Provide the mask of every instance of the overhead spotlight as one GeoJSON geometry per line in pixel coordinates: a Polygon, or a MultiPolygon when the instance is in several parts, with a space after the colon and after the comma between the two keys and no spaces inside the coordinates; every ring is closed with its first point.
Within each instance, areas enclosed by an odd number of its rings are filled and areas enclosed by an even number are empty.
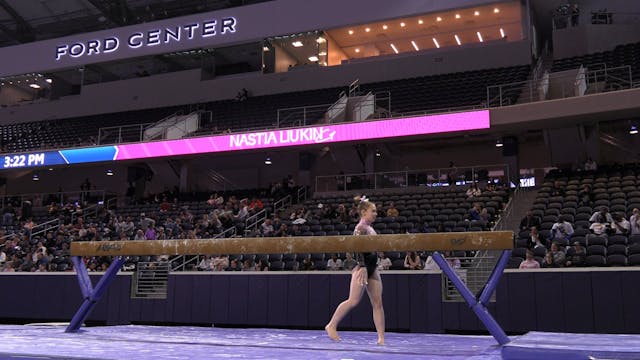
{"type": "Polygon", "coordinates": [[[418,24],[422,25],[424,22],[422,19],[419,19],[418,22],[418,24]]]}
{"type": "Polygon", "coordinates": [[[270,51],[270,49],[268,47],[264,46],[263,49],[264,52],[270,51]]]}
{"type": "Polygon", "coordinates": [[[370,32],[371,29],[367,27],[366,29],[365,27],[365,32],[370,32]]]}
{"type": "Polygon", "coordinates": [[[633,135],[638,134],[638,129],[636,125],[633,125],[630,127],[629,134],[633,135]]]}
{"type": "Polygon", "coordinates": [[[399,52],[395,46],[394,44],[390,44],[391,47],[396,54],[400,53],[399,52]]]}
{"type": "Polygon", "coordinates": [[[474,14],[474,16],[479,16],[480,15],[479,11],[475,11],[474,14]]]}
{"type": "Polygon", "coordinates": [[[407,25],[403,22],[401,22],[400,25],[401,27],[405,27],[407,25]]]}
{"type": "Polygon", "coordinates": [[[39,175],[36,173],[34,173],[32,177],[32,180],[35,181],[39,181],[40,179],[39,180],[39,175]]]}
{"type": "Polygon", "coordinates": [[[437,48],[440,48],[440,46],[436,38],[434,38],[432,39],[434,43],[437,48]]]}
{"type": "Polygon", "coordinates": [[[34,83],[29,85],[31,88],[37,89],[39,89],[42,87],[39,85],[34,83]]]}
{"type": "Polygon", "coordinates": [[[387,30],[388,28],[388,26],[386,25],[384,25],[382,26],[383,30],[387,30]]]}
{"type": "Polygon", "coordinates": [[[382,155],[379,149],[376,149],[375,154],[376,157],[381,157],[382,155]]]}
{"type": "Polygon", "coordinates": [[[109,168],[106,172],[106,175],[109,176],[113,176],[114,174],[114,172],[110,169],[109,168]]]}
{"type": "Polygon", "coordinates": [[[483,38],[480,32],[477,32],[477,36],[480,42],[483,42],[483,38]]]}
{"type": "Polygon", "coordinates": [[[296,41],[291,44],[295,47],[302,47],[303,45],[304,44],[300,41],[296,41]]]}
{"type": "Polygon", "coordinates": [[[316,40],[317,43],[322,43],[326,41],[326,39],[322,37],[318,37],[316,40]]]}
{"type": "Polygon", "coordinates": [[[271,165],[272,163],[272,161],[270,157],[269,156],[265,159],[264,163],[267,165],[271,165]]]}
{"type": "Polygon", "coordinates": [[[461,15],[459,14],[455,14],[455,18],[458,19],[462,18],[461,17],[461,15]]]}
{"type": "Polygon", "coordinates": [[[310,59],[308,60],[312,62],[316,62],[320,59],[316,56],[311,56],[307,58],[310,59]]]}
{"type": "Polygon", "coordinates": [[[52,171],[55,169],[52,168],[48,168],[48,171],[52,171]]]}
{"type": "Polygon", "coordinates": [[[46,81],[46,82],[50,84],[54,81],[50,78],[48,78],[44,80],[46,81]]]}
{"type": "Polygon", "coordinates": [[[506,36],[503,28],[500,28],[500,34],[503,39],[505,36],[506,36]]]}
{"type": "Polygon", "coordinates": [[[354,31],[352,30],[348,30],[348,34],[351,35],[355,34],[354,33],[354,31]]]}
{"type": "Polygon", "coordinates": [[[359,53],[360,51],[359,47],[358,49],[357,47],[355,50],[356,53],[359,53]]]}
{"type": "Polygon", "coordinates": [[[493,12],[495,13],[499,13],[500,12],[499,8],[494,8],[493,12]]]}
{"type": "Polygon", "coordinates": [[[319,52],[318,55],[319,56],[325,56],[328,54],[326,52],[322,51],[323,52],[319,52]]]}
{"type": "Polygon", "coordinates": [[[416,51],[419,51],[419,47],[417,46],[416,42],[412,40],[411,43],[416,51]]]}
{"type": "Polygon", "coordinates": [[[500,140],[497,140],[495,146],[498,147],[503,147],[503,143],[502,140],[498,139],[500,140]]]}
{"type": "Polygon", "coordinates": [[[442,18],[441,17],[437,17],[436,19],[438,22],[442,21],[442,18]]]}

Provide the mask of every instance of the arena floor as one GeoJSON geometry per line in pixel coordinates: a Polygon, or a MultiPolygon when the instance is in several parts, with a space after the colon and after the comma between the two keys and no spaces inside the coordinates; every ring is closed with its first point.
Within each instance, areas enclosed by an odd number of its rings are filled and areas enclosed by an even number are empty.
{"type": "Polygon", "coordinates": [[[329,340],[321,330],[243,329],[188,327],[126,326],[87,327],[74,334],[65,333],[63,326],[35,326],[1,325],[0,332],[1,343],[0,358],[5,359],[209,359],[231,358],[242,359],[448,359],[500,359],[500,348],[491,336],[462,336],[423,334],[387,333],[386,346],[377,346],[375,332],[341,332],[342,341],[336,342],[329,340]]]}

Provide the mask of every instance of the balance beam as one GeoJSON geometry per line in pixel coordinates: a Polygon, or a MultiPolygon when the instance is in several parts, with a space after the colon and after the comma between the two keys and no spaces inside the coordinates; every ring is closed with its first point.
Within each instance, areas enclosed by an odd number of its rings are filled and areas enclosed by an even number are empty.
{"type": "Polygon", "coordinates": [[[71,242],[71,256],[129,256],[152,255],[240,254],[301,253],[356,252],[389,251],[422,251],[426,250],[437,251],[468,250],[504,250],[513,248],[513,232],[509,231],[431,233],[351,236],[296,237],[205,239],[161,240],[71,242]]]}
{"type": "Polygon", "coordinates": [[[401,234],[366,236],[335,236],[313,237],[207,239],[125,241],[71,242],[71,253],[84,300],[65,332],[77,332],[107,289],[126,260],[126,256],[153,255],[247,254],[296,253],[356,252],[389,251],[417,251],[428,250],[435,251],[432,256],[445,275],[450,279],[473,311],[501,345],[508,343],[509,339],[486,307],[496,287],[513,248],[513,232],[509,231],[481,232],[401,234]],[[451,251],[454,250],[502,250],[502,255],[479,296],[472,293],[438,251],[451,251]],[[114,256],[112,263],[94,289],[83,261],[82,256],[114,256]]]}

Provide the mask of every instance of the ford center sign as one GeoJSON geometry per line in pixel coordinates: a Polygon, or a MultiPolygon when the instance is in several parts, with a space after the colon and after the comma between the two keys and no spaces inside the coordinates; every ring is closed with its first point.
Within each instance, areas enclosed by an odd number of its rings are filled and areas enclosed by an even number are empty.
{"type": "Polygon", "coordinates": [[[186,42],[195,39],[201,39],[228,34],[236,32],[237,20],[233,17],[225,17],[220,19],[212,19],[199,22],[188,23],[170,27],[156,28],[151,28],[146,31],[137,31],[130,34],[123,38],[116,36],[108,36],[101,39],[95,39],[84,42],[78,42],[66,43],[56,46],[55,53],[55,60],[58,61],[66,57],[77,58],[85,56],[97,56],[115,52],[123,46],[133,49],[145,47],[160,46],[175,42],[186,42]]]}

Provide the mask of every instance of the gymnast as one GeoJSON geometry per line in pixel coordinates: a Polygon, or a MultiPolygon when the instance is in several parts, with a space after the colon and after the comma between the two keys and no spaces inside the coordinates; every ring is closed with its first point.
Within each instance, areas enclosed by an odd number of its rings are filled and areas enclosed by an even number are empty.
{"type": "MultiPolygon", "coordinates": [[[[371,253],[359,253],[357,258],[358,264],[352,271],[350,286],[349,297],[338,306],[333,315],[330,321],[325,327],[326,332],[332,340],[339,341],[340,339],[337,332],[337,327],[340,322],[348,313],[353,308],[359,303],[362,298],[365,288],[367,292],[373,308],[373,318],[378,336],[377,345],[384,345],[385,322],[385,318],[382,300],[382,294],[383,288],[381,278],[377,268],[377,254],[373,252],[371,253]]],[[[358,203],[357,208],[360,217],[360,221],[355,227],[353,235],[377,235],[371,224],[376,220],[377,212],[375,204],[371,202],[364,196],[353,199],[358,203]]]]}

